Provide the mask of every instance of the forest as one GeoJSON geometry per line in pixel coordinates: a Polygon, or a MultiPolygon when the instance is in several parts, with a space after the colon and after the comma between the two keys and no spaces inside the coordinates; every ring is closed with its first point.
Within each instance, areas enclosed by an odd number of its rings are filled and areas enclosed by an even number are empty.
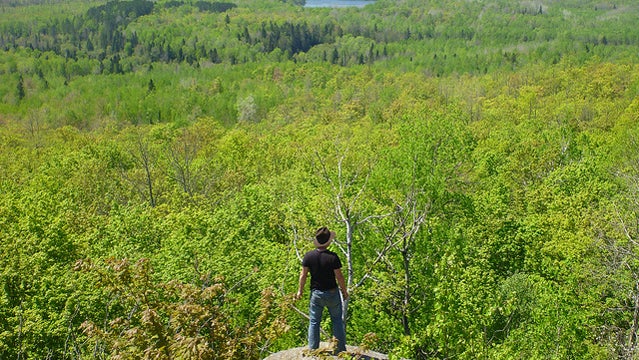
{"type": "MultiPolygon", "coordinates": [[[[391,359],[639,359],[639,4],[631,0],[377,0],[363,7],[309,8],[303,0],[5,0],[0,5],[0,359],[261,359],[280,350],[306,345],[308,298],[294,300],[303,253],[313,248],[312,237],[316,228],[326,225],[338,233],[331,249],[339,254],[351,296],[347,316],[347,343],[388,354],[391,359]]],[[[330,320],[322,326],[330,334],[330,320]]]]}

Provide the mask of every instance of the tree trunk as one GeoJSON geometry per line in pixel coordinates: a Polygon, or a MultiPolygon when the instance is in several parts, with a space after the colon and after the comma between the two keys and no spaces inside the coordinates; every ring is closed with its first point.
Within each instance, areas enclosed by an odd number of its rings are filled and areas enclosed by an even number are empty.
{"type": "MultiPolygon", "coordinates": [[[[410,276],[409,269],[410,263],[409,254],[406,246],[402,252],[404,272],[404,280],[405,282],[403,292],[402,315],[402,322],[404,330],[404,335],[411,335],[411,332],[409,322],[409,317],[410,293],[410,276]]],[[[407,244],[404,245],[407,246],[407,244]]]]}
{"type": "Polygon", "coordinates": [[[347,286],[350,290],[353,279],[354,274],[353,265],[352,255],[353,235],[353,226],[351,222],[350,218],[345,219],[346,227],[346,249],[347,271],[347,286]]]}
{"type": "Polygon", "coordinates": [[[629,336],[628,343],[628,350],[630,354],[634,354],[636,350],[637,342],[637,331],[639,327],[639,282],[637,282],[635,291],[634,296],[633,320],[632,325],[629,336]]]}

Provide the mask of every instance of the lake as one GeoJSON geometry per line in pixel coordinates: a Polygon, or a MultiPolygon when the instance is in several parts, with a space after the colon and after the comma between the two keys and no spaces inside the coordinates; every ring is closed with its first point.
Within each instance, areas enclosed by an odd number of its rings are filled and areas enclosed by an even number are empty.
{"type": "Polygon", "coordinates": [[[306,0],[305,7],[330,7],[334,8],[343,7],[362,7],[366,5],[371,4],[375,2],[375,0],[306,0]]]}

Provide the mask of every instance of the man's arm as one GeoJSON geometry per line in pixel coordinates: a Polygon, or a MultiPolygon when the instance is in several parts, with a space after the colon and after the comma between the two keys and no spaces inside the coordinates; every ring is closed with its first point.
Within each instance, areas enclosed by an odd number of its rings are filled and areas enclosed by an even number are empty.
{"type": "Polygon", "coordinates": [[[341,268],[334,270],[335,277],[338,284],[341,290],[343,299],[346,300],[349,298],[349,294],[346,285],[344,277],[342,273],[341,268]]]}
{"type": "Polygon", "coordinates": [[[306,281],[309,272],[309,268],[307,267],[302,267],[299,278],[299,285],[298,290],[295,298],[299,300],[302,296],[306,281]]]}

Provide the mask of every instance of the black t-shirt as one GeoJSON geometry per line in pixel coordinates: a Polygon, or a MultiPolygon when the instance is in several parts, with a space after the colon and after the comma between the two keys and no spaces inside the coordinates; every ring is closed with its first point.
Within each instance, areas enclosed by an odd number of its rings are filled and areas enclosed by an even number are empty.
{"type": "Polygon", "coordinates": [[[320,251],[316,249],[306,253],[302,262],[302,266],[310,268],[311,280],[311,289],[315,289],[324,291],[333,289],[337,287],[337,283],[334,273],[334,269],[340,269],[342,266],[340,259],[337,254],[328,250],[320,251]]]}

